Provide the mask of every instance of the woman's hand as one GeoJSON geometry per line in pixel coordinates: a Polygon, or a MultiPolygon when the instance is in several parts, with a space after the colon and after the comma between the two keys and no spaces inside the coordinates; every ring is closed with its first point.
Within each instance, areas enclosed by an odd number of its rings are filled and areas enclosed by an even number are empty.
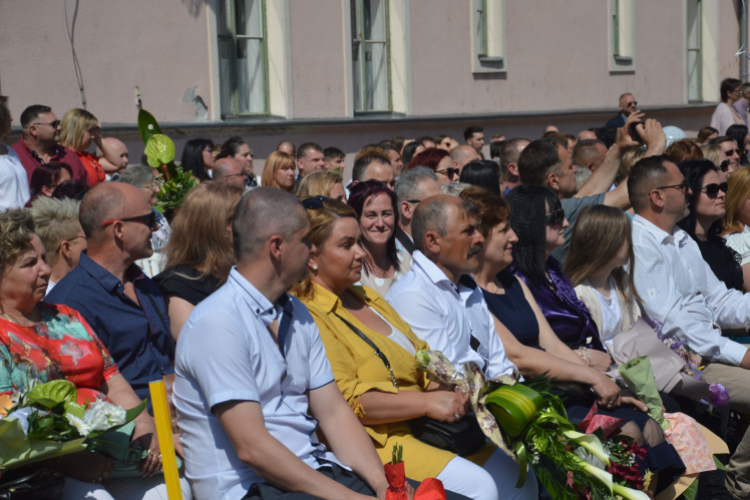
{"type": "Polygon", "coordinates": [[[590,386],[597,396],[597,400],[600,406],[604,409],[609,409],[621,406],[621,389],[610,378],[602,374],[597,374],[595,382],[590,386]]]}
{"type": "MultiPolygon", "coordinates": [[[[588,349],[588,353],[590,358],[590,366],[595,369],[601,372],[607,372],[612,364],[613,361],[608,353],[592,349],[588,349]]],[[[583,361],[586,361],[585,357],[583,361]]]]}
{"type": "Polygon", "coordinates": [[[45,466],[58,471],[65,475],[77,480],[88,483],[99,483],[111,476],[114,469],[114,464],[112,459],[99,453],[93,452],[83,451],[45,462],[45,466]]]}
{"type": "Polygon", "coordinates": [[[92,142],[94,142],[99,149],[102,150],[101,124],[97,124],[95,127],[91,128],[89,132],[91,136],[92,142]]]}
{"type": "Polygon", "coordinates": [[[466,412],[465,407],[465,398],[460,392],[437,391],[425,394],[429,397],[426,415],[431,418],[449,423],[456,423],[463,417],[466,412]]]}
{"type": "Polygon", "coordinates": [[[635,397],[635,396],[630,390],[626,390],[622,392],[621,405],[630,405],[634,406],[639,410],[643,412],[648,412],[649,409],[647,405],[635,397]]]}
{"type": "Polygon", "coordinates": [[[151,476],[162,469],[160,449],[153,419],[149,418],[148,420],[144,419],[137,421],[131,444],[131,448],[141,447],[148,450],[148,455],[140,470],[142,477],[151,476]]]}

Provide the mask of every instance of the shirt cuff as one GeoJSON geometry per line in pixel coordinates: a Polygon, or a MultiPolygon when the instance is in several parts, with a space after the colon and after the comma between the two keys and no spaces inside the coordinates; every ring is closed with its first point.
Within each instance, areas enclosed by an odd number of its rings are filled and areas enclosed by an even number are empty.
{"type": "Polygon", "coordinates": [[[748,347],[731,340],[727,339],[726,343],[721,348],[720,361],[733,365],[738,366],[740,365],[748,349],[748,347]]]}

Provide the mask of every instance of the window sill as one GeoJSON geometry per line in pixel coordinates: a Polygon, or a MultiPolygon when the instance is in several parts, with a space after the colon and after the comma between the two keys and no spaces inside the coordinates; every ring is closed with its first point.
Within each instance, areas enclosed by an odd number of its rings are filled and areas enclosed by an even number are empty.
{"type": "Polygon", "coordinates": [[[633,57],[629,56],[625,56],[613,55],[613,57],[614,61],[620,64],[632,64],[633,62],[633,57]]]}
{"type": "Polygon", "coordinates": [[[491,64],[496,63],[503,64],[504,62],[504,57],[491,56],[479,55],[478,57],[479,61],[483,63],[487,63],[491,64]]]}

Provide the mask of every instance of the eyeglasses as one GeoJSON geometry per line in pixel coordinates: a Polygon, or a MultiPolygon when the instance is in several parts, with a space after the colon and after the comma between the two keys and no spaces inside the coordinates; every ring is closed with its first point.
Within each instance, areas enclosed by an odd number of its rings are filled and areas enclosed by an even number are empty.
{"type": "Polygon", "coordinates": [[[460,169],[451,167],[442,170],[438,170],[434,172],[437,174],[441,174],[445,175],[450,179],[452,180],[454,176],[459,174],[459,170],[460,169]]]}
{"type": "Polygon", "coordinates": [[[687,181],[683,181],[681,184],[664,186],[658,187],[655,189],[663,189],[674,188],[682,191],[685,193],[687,193],[688,186],[687,181]]]}
{"type": "Polygon", "coordinates": [[[565,218],[565,212],[563,208],[559,208],[549,214],[545,215],[545,220],[546,224],[549,224],[554,226],[558,226],[562,224],[565,218]]]}
{"type": "Polygon", "coordinates": [[[102,223],[102,227],[105,227],[119,221],[124,222],[140,222],[145,224],[151,228],[157,228],[156,219],[156,213],[152,211],[146,214],[139,216],[128,218],[108,220],[102,223]]]}
{"type": "Polygon", "coordinates": [[[45,122],[37,122],[31,124],[33,125],[47,125],[51,126],[56,129],[56,128],[60,126],[60,120],[57,120],[49,123],[45,122]]]}
{"type": "Polygon", "coordinates": [[[626,106],[628,107],[636,107],[638,103],[636,102],[638,101],[634,101],[630,103],[627,103],[626,106]]]}
{"type": "Polygon", "coordinates": [[[318,209],[323,207],[324,202],[333,200],[331,198],[319,195],[312,198],[305,199],[301,201],[304,208],[309,210],[314,209],[318,209]]]}
{"type": "Polygon", "coordinates": [[[719,191],[723,191],[726,195],[728,188],[728,182],[724,182],[720,184],[715,183],[709,184],[702,188],[702,189],[710,199],[715,199],[719,195],[719,191]]]}

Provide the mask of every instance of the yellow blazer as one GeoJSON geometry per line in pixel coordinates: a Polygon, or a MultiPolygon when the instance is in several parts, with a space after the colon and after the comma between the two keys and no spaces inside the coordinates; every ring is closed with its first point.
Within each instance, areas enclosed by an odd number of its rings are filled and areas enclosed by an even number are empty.
{"type": "MultiPolygon", "coordinates": [[[[321,286],[314,285],[314,297],[305,302],[317,325],[338,386],[345,398],[358,416],[362,416],[364,411],[360,403],[361,395],[371,390],[392,393],[400,391],[424,391],[429,382],[411,354],[388,338],[370,329],[360,322],[343,307],[339,298],[321,286]],[[336,316],[337,314],[359,328],[387,357],[399,385],[398,389],[393,386],[388,370],[373,348],[364,341],[336,316]]],[[[390,463],[393,445],[397,443],[404,446],[403,454],[406,476],[420,482],[429,477],[436,477],[456,454],[433,447],[415,439],[406,422],[391,423],[365,426],[383,463],[390,463]]],[[[349,290],[403,333],[415,346],[417,350],[429,348],[426,342],[420,340],[383,297],[368,287],[354,286],[349,290]]],[[[477,456],[471,460],[482,464],[489,457],[494,447],[477,456]]]]}

